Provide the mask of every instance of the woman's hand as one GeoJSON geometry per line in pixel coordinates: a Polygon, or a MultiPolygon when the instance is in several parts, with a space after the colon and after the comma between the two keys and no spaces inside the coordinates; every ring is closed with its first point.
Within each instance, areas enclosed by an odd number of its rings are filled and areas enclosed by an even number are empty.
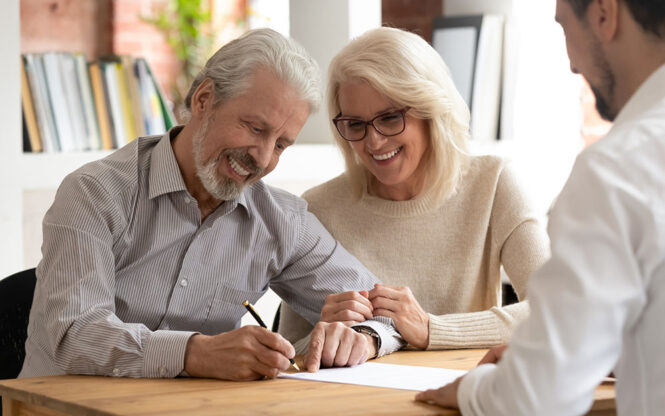
{"type": "Polygon", "coordinates": [[[429,316],[419,304],[408,287],[377,284],[369,293],[369,299],[373,306],[374,316],[385,316],[393,319],[398,330],[404,339],[411,345],[420,349],[426,349],[429,343],[429,316]]]}
{"type": "Polygon", "coordinates": [[[321,321],[328,322],[341,322],[348,326],[362,322],[373,317],[373,309],[372,304],[368,298],[368,291],[363,290],[358,292],[352,291],[329,295],[326,300],[321,312],[321,321]]]}

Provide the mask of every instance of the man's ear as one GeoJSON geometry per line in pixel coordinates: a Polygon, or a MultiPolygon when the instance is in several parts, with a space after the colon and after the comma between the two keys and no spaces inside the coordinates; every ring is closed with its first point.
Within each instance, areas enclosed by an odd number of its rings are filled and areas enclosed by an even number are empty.
{"type": "Polygon", "coordinates": [[[593,0],[588,9],[587,18],[594,34],[602,41],[609,41],[615,38],[619,29],[619,18],[620,6],[617,0],[593,0]]]}
{"type": "Polygon", "coordinates": [[[201,82],[192,95],[191,104],[191,109],[192,117],[200,117],[207,113],[213,106],[215,94],[214,93],[214,83],[210,78],[206,78],[201,82]]]}

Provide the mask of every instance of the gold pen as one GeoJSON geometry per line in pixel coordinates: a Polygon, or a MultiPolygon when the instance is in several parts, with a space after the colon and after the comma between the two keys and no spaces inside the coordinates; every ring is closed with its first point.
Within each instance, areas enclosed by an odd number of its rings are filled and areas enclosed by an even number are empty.
{"type": "MultiPolygon", "coordinates": [[[[247,300],[243,301],[243,305],[253,317],[257,322],[260,326],[267,329],[266,325],[258,314],[254,309],[252,304],[247,300]]],[[[293,359],[289,358],[290,363],[291,363],[296,370],[301,371],[300,369],[293,359]]]]}

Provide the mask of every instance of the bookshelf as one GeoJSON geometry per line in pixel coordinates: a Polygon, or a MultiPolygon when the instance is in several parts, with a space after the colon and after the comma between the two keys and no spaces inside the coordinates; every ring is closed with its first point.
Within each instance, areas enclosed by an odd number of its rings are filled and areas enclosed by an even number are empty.
{"type": "MultiPolygon", "coordinates": [[[[26,267],[24,260],[24,214],[28,208],[24,203],[26,191],[55,190],[65,176],[79,166],[107,155],[110,151],[87,151],[64,153],[24,153],[22,145],[22,132],[20,87],[21,83],[19,65],[2,65],[0,69],[0,88],[4,93],[5,99],[0,101],[0,123],[3,127],[3,138],[0,142],[0,164],[1,168],[0,193],[3,197],[0,206],[0,279],[26,267]]],[[[7,62],[20,62],[20,0],[7,1],[0,16],[0,49],[7,62]]]]}
{"type": "Polygon", "coordinates": [[[145,59],[124,55],[100,58],[89,63],[84,54],[63,52],[25,53],[21,61],[22,101],[25,128],[23,137],[24,149],[36,153],[64,153],[118,149],[138,137],[163,133],[175,124],[175,117],[169,108],[167,100],[145,59]]]}
{"type": "MultiPolygon", "coordinates": [[[[23,151],[23,127],[21,115],[21,74],[19,65],[5,65],[0,68],[0,85],[5,99],[0,102],[0,121],[3,127],[4,138],[0,142],[0,215],[0,231],[3,237],[0,241],[0,279],[25,268],[35,266],[41,243],[41,218],[52,202],[55,191],[66,175],[84,164],[107,156],[114,150],[77,150],[66,152],[50,152],[32,153],[23,151]]],[[[28,49],[40,51],[72,49],[72,51],[88,51],[90,60],[110,53],[110,44],[107,31],[102,33],[97,26],[84,25],[90,18],[98,15],[100,10],[111,7],[110,0],[104,4],[76,4],[61,14],[51,8],[44,14],[47,5],[34,1],[11,0],[6,3],[0,18],[0,49],[7,62],[20,62],[22,49],[22,37],[34,30],[38,32],[35,38],[29,37],[31,44],[28,49]],[[68,38],[59,37],[43,30],[45,20],[52,28],[82,24],[86,29],[77,28],[66,33],[68,38]],[[36,17],[39,28],[21,26],[22,12],[36,17]],[[105,38],[101,44],[99,38],[105,38]],[[50,18],[58,19],[50,22],[50,18]]]]}

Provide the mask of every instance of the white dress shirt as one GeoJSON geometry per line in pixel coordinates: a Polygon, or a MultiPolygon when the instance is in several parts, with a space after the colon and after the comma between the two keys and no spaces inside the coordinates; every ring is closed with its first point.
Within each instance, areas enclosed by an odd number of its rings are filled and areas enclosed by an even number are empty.
{"type": "Polygon", "coordinates": [[[585,413],[592,405],[594,389],[610,371],[615,370],[618,413],[626,415],[657,415],[665,411],[665,254],[665,65],[647,79],[621,111],[607,137],[585,150],[578,158],[568,181],[552,211],[548,229],[551,239],[552,259],[531,278],[528,294],[532,314],[517,330],[499,365],[483,365],[469,373],[459,386],[458,399],[463,415],[577,415],[585,413]]]}

